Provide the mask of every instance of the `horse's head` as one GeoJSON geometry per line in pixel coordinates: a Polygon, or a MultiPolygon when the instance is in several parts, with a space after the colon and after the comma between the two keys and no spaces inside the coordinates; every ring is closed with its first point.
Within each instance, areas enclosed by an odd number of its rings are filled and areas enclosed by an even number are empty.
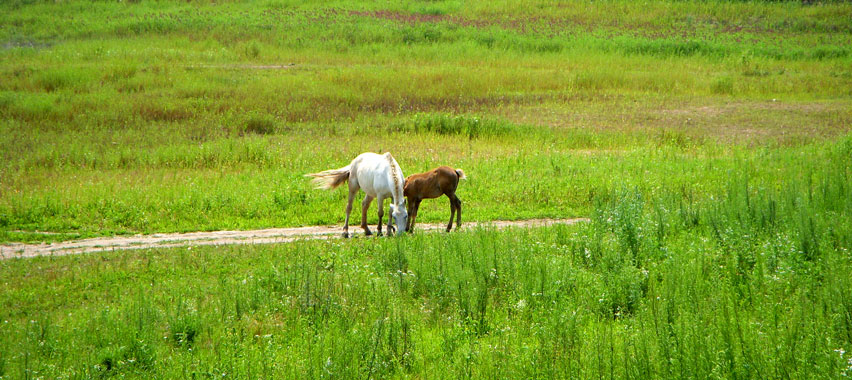
{"type": "Polygon", "coordinates": [[[396,226],[396,233],[399,234],[406,232],[408,225],[408,213],[406,207],[407,200],[404,200],[400,208],[393,204],[390,204],[391,214],[394,219],[396,226]]]}

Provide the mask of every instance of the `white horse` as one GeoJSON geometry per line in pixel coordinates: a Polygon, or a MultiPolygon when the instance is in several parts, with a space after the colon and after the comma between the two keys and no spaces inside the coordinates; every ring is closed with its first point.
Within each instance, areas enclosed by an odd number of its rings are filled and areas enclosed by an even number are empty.
{"type": "MultiPolygon", "coordinates": [[[[367,152],[358,156],[346,167],[306,175],[314,178],[313,182],[317,185],[317,189],[334,189],[348,180],[349,184],[349,192],[343,236],[348,239],[349,235],[348,231],[350,215],[354,199],[360,188],[367,194],[362,203],[362,211],[361,226],[368,236],[372,234],[367,225],[367,211],[373,199],[377,199],[378,205],[378,236],[382,235],[383,202],[385,198],[392,198],[390,210],[398,231],[401,233],[406,231],[408,216],[403,188],[405,180],[400,167],[389,152],[383,155],[367,152]]],[[[388,235],[391,233],[392,226],[390,217],[387,224],[388,235]]]]}

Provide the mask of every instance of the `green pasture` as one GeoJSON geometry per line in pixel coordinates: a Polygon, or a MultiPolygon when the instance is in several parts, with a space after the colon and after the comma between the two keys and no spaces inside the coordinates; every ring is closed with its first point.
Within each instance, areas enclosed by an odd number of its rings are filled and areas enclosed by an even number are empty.
{"type": "MultiPolygon", "coordinates": [[[[626,2],[548,4],[432,2],[389,6],[382,3],[175,3],[170,2],[74,3],[11,2],[3,3],[0,60],[0,241],[40,241],[115,234],[275,227],[342,223],[344,192],[313,192],[302,174],[344,166],[359,153],[392,151],[407,175],[444,164],[464,168],[471,178],[459,188],[466,220],[588,216],[596,199],[619,187],[636,186],[651,193],[693,185],[700,198],[745,163],[750,163],[756,180],[775,187],[820,165],[826,142],[847,133],[852,114],[852,57],[849,50],[852,8],[847,2],[804,6],[794,3],[651,2],[640,7],[626,2]]],[[[422,221],[448,220],[448,202],[425,203],[422,221]]]]}
{"type": "Polygon", "coordinates": [[[354,238],[254,246],[194,247],[0,261],[2,322],[0,328],[0,375],[10,378],[84,378],[107,377],[200,378],[742,378],[843,378],[852,372],[848,350],[852,341],[852,303],[849,296],[852,266],[848,248],[852,242],[852,192],[848,157],[778,191],[751,185],[749,175],[735,175],[708,205],[677,192],[653,199],[644,192],[625,188],[596,206],[589,224],[500,231],[484,228],[458,233],[422,233],[396,238],[354,238]]]}
{"type": "MultiPolygon", "coordinates": [[[[125,234],[343,224],[346,191],[314,191],[304,174],[344,166],[362,151],[391,152],[407,175],[445,164],[464,169],[469,179],[458,186],[463,208],[462,222],[581,217],[592,219],[576,226],[415,234],[402,237],[298,242],[279,245],[158,249],[0,261],[0,378],[697,378],[843,378],[852,375],[852,73],[852,6],[849,2],[751,1],[633,1],[191,2],[153,1],[103,2],[0,1],[0,242],[34,242],[125,234]]],[[[423,202],[418,222],[447,222],[450,203],[445,198],[423,202]]]]}

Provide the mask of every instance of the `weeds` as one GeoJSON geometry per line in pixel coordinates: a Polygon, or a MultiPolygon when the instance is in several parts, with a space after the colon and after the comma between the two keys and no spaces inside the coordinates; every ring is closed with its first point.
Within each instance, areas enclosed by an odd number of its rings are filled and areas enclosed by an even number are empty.
{"type": "Polygon", "coordinates": [[[471,139],[483,137],[516,136],[522,136],[526,134],[535,133],[537,129],[519,126],[515,126],[505,121],[491,120],[483,120],[475,116],[470,117],[461,115],[456,116],[444,114],[418,114],[414,116],[411,126],[402,126],[402,131],[409,131],[417,133],[435,133],[441,135],[458,135],[465,136],[471,139]]]}
{"type": "Polygon", "coordinates": [[[276,121],[273,117],[266,115],[251,114],[249,115],[244,128],[245,132],[263,135],[275,133],[276,129],[276,121]]]}

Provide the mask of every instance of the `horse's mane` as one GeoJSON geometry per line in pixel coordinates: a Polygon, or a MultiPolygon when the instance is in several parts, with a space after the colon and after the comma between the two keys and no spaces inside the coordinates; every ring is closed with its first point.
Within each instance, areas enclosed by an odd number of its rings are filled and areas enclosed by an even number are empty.
{"type": "Polygon", "coordinates": [[[401,198],[402,190],[402,184],[403,180],[401,180],[402,175],[401,174],[400,169],[397,163],[391,154],[388,151],[385,155],[387,160],[388,160],[391,172],[391,176],[394,182],[394,192],[397,194],[392,194],[395,202],[401,198]]]}

